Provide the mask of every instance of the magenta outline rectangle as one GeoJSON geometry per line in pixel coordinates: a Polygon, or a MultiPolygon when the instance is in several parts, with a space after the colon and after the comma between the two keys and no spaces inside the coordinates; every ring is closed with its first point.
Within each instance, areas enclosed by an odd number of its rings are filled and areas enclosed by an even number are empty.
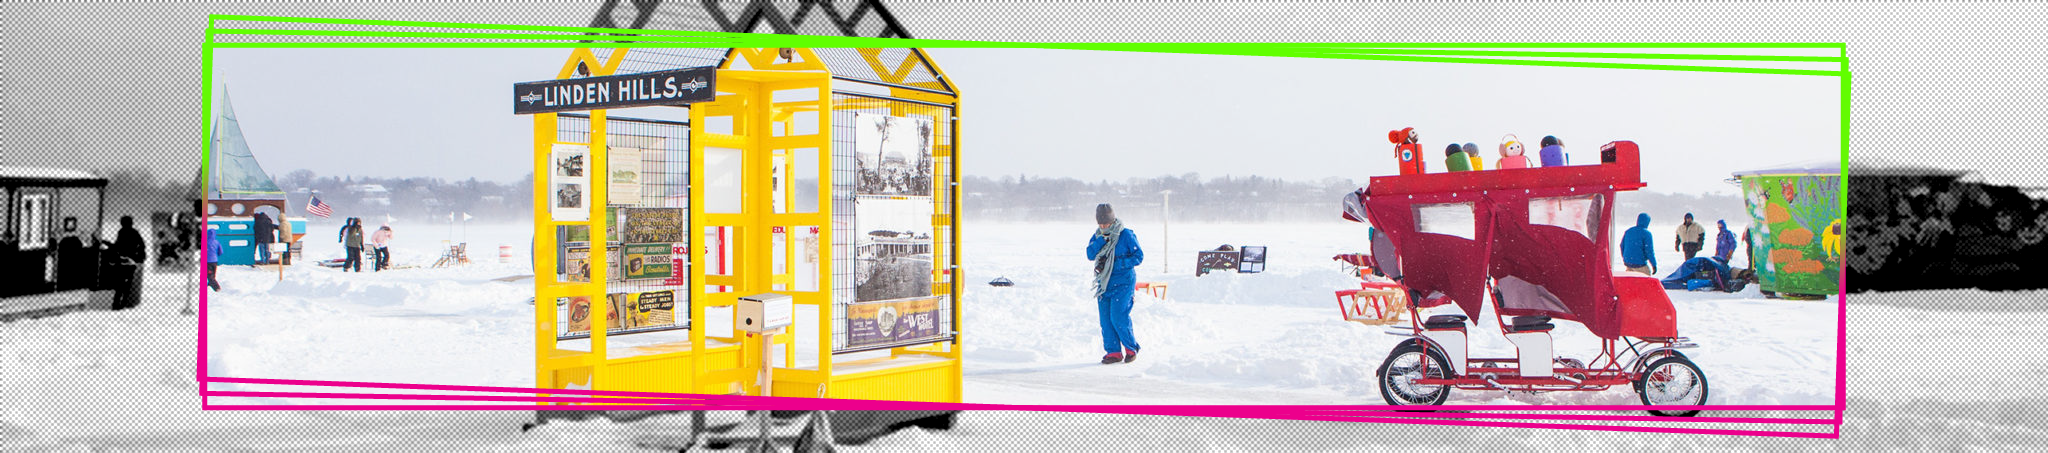
{"type": "MultiPolygon", "coordinates": [[[[1450,418],[1494,417],[1539,420],[1592,420],[1625,421],[1598,415],[1500,414],[1505,412],[1526,411],[1560,412],[1565,411],[1643,410],[1646,406],[1626,405],[1486,406],[1465,405],[1435,406],[1431,409],[1497,412],[1492,415],[1403,413],[1403,417],[1307,415],[1312,412],[1345,411],[1384,413],[1397,407],[1385,405],[1329,406],[1267,405],[1019,405],[964,403],[936,403],[679,394],[672,393],[405,384],[211,377],[207,371],[209,290],[204,284],[199,286],[197,378],[201,384],[201,410],[593,410],[593,406],[493,405],[218,405],[210,403],[209,396],[259,396],[340,398],[433,400],[440,401],[501,401],[510,398],[571,402],[584,398],[562,397],[505,397],[473,395],[308,393],[223,391],[209,390],[206,385],[214,382],[329,387],[350,387],[514,393],[545,395],[572,394],[636,398],[651,401],[700,400],[706,403],[690,405],[620,405],[619,408],[697,410],[713,407],[725,409],[778,409],[796,407],[831,407],[835,410],[1010,410],[1339,421],[1456,426],[1528,428],[1681,434],[1741,435],[1806,438],[1839,438],[1847,399],[1846,372],[1846,269],[1840,272],[1837,300],[1836,402],[1830,405],[1659,406],[1666,409],[1798,411],[1832,410],[1833,419],[1781,418],[1740,418],[1736,420],[1773,420],[1788,424],[1815,424],[1820,421],[1832,421],[1832,433],[1800,432],[1444,420],[1450,418]],[[717,404],[726,400],[760,402],[752,405],[717,404]],[[1265,417],[1243,415],[1269,411],[1265,417]],[[807,401],[818,406],[794,406],[807,401]]],[[[214,33],[209,25],[202,49],[209,62],[213,52],[214,33]]],[[[212,276],[206,266],[197,266],[202,281],[212,276]]],[[[1849,75],[1843,75],[1843,94],[1848,94],[1849,75]]],[[[210,121],[211,111],[209,103],[201,115],[210,121]]],[[[202,153],[211,153],[210,144],[203,140],[202,153]]],[[[1661,421],[1686,422],[1686,418],[1666,418],[1661,421]]],[[[1713,417],[1689,421],[1715,422],[1713,417]]],[[[211,85],[201,91],[211,94],[211,85]]],[[[213,80],[210,72],[202,78],[213,80]]]]}

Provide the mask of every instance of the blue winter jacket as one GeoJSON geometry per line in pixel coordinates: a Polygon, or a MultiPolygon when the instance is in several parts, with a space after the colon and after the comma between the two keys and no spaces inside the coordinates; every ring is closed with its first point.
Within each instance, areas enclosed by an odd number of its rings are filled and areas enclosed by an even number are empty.
{"type": "Polygon", "coordinates": [[[212,232],[206,232],[206,243],[205,258],[207,263],[217,263],[224,252],[212,232]]]}
{"type": "MultiPolygon", "coordinates": [[[[1131,287],[1135,285],[1135,269],[1143,262],[1144,254],[1133,231],[1127,228],[1121,231],[1115,256],[1111,263],[1114,267],[1109,282],[1110,287],[1131,287]]],[[[1102,235],[1092,234],[1085,255],[1091,261],[1098,257],[1107,241],[1102,235]]]]}
{"type": "Polygon", "coordinates": [[[1652,245],[1652,237],[1648,229],[1650,218],[1646,212],[1638,215],[1636,226],[1626,230],[1621,242],[1621,254],[1625,265],[1632,267],[1639,267],[1648,264],[1652,267],[1656,266],[1655,251],[1652,245]]]}
{"type": "Polygon", "coordinates": [[[1734,235],[1727,227],[1725,221],[1716,221],[1719,228],[1717,236],[1715,256],[1721,258],[1724,262],[1730,260],[1737,244],[1737,241],[1734,235]]]}

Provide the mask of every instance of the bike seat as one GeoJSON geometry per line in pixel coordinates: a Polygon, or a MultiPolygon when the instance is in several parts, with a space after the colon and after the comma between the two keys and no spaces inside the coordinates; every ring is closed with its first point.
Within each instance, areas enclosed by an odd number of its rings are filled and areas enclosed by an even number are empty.
{"type": "Polygon", "coordinates": [[[1513,318],[1508,330],[1511,332],[1531,332],[1548,331],[1554,328],[1554,324],[1550,323],[1551,318],[1547,316],[1518,316],[1513,318]]]}
{"type": "Polygon", "coordinates": [[[1423,326],[1426,330],[1459,329],[1464,327],[1467,317],[1460,315],[1434,315],[1426,319],[1423,326]]]}

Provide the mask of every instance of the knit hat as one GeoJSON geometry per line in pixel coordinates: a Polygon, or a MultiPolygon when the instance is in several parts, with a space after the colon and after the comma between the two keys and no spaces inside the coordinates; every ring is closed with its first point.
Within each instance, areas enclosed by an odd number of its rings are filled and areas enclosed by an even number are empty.
{"type": "Polygon", "coordinates": [[[1114,222],[1116,218],[1110,204],[1100,204],[1096,207],[1095,216],[1098,224],[1108,224],[1114,222]]]}

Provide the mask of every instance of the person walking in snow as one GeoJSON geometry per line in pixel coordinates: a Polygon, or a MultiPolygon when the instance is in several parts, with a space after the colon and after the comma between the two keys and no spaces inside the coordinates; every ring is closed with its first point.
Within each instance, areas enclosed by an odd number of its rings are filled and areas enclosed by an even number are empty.
{"type": "Polygon", "coordinates": [[[1727,227],[1725,220],[1717,220],[1717,224],[1718,230],[1716,238],[1716,242],[1715,257],[1719,258],[1724,264],[1728,263],[1734,253],[1737,240],[1734,234],[1727,227]]]}
{"type": "Polygon", "coordinates": [[[1647,213],[1639,213],[1636,226],[1626,230],[1621,241],[1621,252],[1624,263],[1628,270],[1648,275],[1655,276],[1657,266],[1652,243],[1652,237],[1648,230],[1651,219],[1647,213]]]}
{"type": "Polygon", "coordinates": [[[343,243],[346,249],[345,260],[341,270],[346,271],[352,269],[356,272],[360,272],[364,240],[360,220],[352,217],[348,219],[340,231],[338,237],[338,242],[343,243]]]}
{"type": "Polygon", "coordinates": [[[204,232],[204,251],[205,263],[207,267],[207,285],[214,291],[220,291],[221,287],[217,281],[217,275],[219,264],[219,259],[223,252],[222,248],[215,239],[214,234],[210,231],[204,232]]]}
{"type": "Polygon", "coordinates": [[[1687,213],[1684,218],[1684,222],[1677,228],[1674,249],[1683,252],[1687,260],[1694,258],[1698,252],[1704,248],[1705,234],[1703,227],[1694,222],[1694,218],[1691,213],[1687,213]]]}
{"type": "Polygon", "coordinates": [[[380,229],[373,233],[370,240],[374,250],[373,257],[373,271],[379,271],[388,269],[389,254],[388,246],[392,236],[393,232],[390,226],[386,224],[380,227],[380,229]]]}
{"type": "Polygon", "coordinates": [[[1099,227],[1091,237],[1086,250],[1086,257],[1094,262],[1093,293],[1097,301],[1104,349],[1108,352],[1102,359],[1103,364],[1121,363],[1134,361],[1140,347],[1134,338],[1130,317],[1135,289],[1135,270],[1143,261],[1144,256],[1133,231],[1124,227],[1109,204],[1099,204],[1096,210],[1096,219],[1099,227]]]}

